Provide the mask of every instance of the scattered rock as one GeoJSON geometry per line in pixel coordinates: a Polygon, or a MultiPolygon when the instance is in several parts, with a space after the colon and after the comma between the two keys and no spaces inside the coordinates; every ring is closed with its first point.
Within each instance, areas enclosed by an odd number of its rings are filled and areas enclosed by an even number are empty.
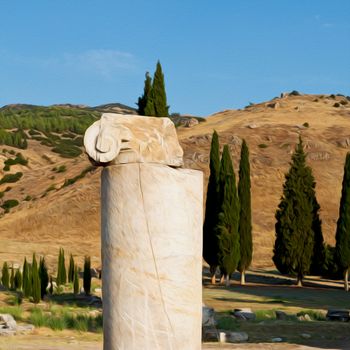
{"type": "Polygon", "coordinates": [[[219,340],[219,335],[218,331],[215,327],[209,326],[206,326],[202,327],[202,341],[205,342],[218,342],[219,340]]]}
{"type": "Polygon", "coordinates": [[[256,317],[255,313],[252,312],[250,308],[243,308],[241,309],[234,309],[231,313],[236,319],[241,320],[255,320],[256,318],[256,317]]]}
{"type": "Polygon", "coordinates": [[[283,339],[279,337],[274,337],[276,338],[272,338],[271,341],[274,342],[282,342],[283,340],[283,339]]]}
{"type": "Polygon", "coordinates": [[[16,321],[15,320],[12,315],[8,314],[0,314],[0,327],[4,329],[16,329],[17,325],[16,321]]]}
{"type": "Polygon", "coordinates": [[[276,311],[275,312],[277,321],[278,320],[287,320],[288,317],[286,313],[282,311],[278,310],[276,311]]]}
{"type": "Polygon", "coordinates": [[[337,321],[348,322],[350,319],[350,317],[349,310],[339,310],[329,309],[326,315],[326,319],[330,321],[337,321]]]}
{"type": "Polygon", "coordinates": [[[31,332],[35,329],[33,325],[18,325],[12,315],[8,314],[0,314],[0,336],[12,336],[18,334],[26,334],[31,332]]]}
{"type": "Polygon", "coordinates": [[[349,148],[350,146],[350,137],[346,137],[346,138],[337,141],[337,145],[343,148],[349,148]]]}
{"type": "Polygon", "coordinates": [[[186,118],[181,121],[181,125],[185,127],[192,127],[200,123],[199,122],[196,118],[186,118]]]}
{"type": "Polygon", "coordinates": [[[274,109],[278,109],[280,106],[279,102],[271,102],[273,103],[268,103],[267,102],[266,107],[274,109]]]}
{"type": "Polygon", "coordinates": [[[254,124],[249,124],[245,126],[250,129],[254,129],[258,127],[257,125],[253,123],[254,124]]]}
{"type": "Polygon", "coordinates": [[[202,326],[216,326],[215,315],[214,309],[203,305],[202,308],[202,326]]]}
{"type": "Polygon", "coordinates": [[[310,316],[307,314],[303,315],[297,316],[298,320],[301,321],[312,321],[310,316]]]}
{"type": "Polygon", "coordinates": [[[303,333],[302,332],[301,337],[305,339],[310,339],[311,337],[311,335],[307,333],[303,333]]]}
{"type": "Polygon", "coordinates": [[[220,332],[220,342],[235,343],[239,343],[248,341],[249,338],[247,333],[243,332],[234,332],[227,331],[223,332],[220,332]]]}
{"type": "Polygon", "coordinates": [[[317,152],[309,152],[307,155],[308,159],[315,161],[318,160],[324,161],[325,160],[329,160],[330,158],[330,153],[325,151],[321,151],[317,152]]]}

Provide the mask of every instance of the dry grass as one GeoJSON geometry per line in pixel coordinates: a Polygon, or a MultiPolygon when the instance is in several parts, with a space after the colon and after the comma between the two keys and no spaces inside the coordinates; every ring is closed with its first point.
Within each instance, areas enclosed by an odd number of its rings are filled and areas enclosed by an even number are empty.
{"type": "MultiPolygon", "coordinates": [[[[271,256],[274,239],[274,214],[281,195],[284,174],[287,170],[290,157],[300,133],[303,137],[306,149],[309,154],[309,163],[313,170],[317,183],[317,196],[322,209],[321,214],[325,239],[330,243],[334,243],[335,226],[337,218],[344,159],[347,151],[345,139],[350,138],[350,104],[334,108],[335,99],[341,101],[343,97],[330,98],[311,95],[276,98],[277,108],[268,107],[268,103],[257,104],[243,110],[230,110],[221,112],[207,118],[207,121],[191,128],[178,128],[178,135],[185,152],[185,163],[187,167],[203,170],[208,176],[208,159],[210,144],[210,137],[214,129],[219,132],[221,143],[229,143],[232,151],[236,171],[238,167],[240,147],[236,140],[246,138],[250,149],[252,185],[253,227],[254,250],[253,267],[272,266],[271,256]],[[300,127],[307,122],[309,127],[300,127]],[[258,147],[265,143],[266,148],[258,147]]],[[[28,149],[21,152],[25,158],[29,158],[28,166],[14,165],[10,172],[22,171],[24,175],[5,195],[5,199],[16,199],[20,201],[20,205],[0,219],[0,264],[5,260],[12,262],[22,262],[24,255],[31,256],[33,251],[47,255],[49,263],[55,261],[59,246],[81,258],[86,254],[91,255],[93,266],[100,265],[100,239],[99,170],[72,185],[60,190],[54,190],[41,197],[52,184],[59,189],[67,178],[73,178],[90,164],[84,155],[74,159],[64,159],[36,141],[30,140],[28,149]],[[64,164],[68,170],[63,173],[57,173],[51,169],[64,164]],[[37,200],[22,201],[28,195],[37,200]]],[[[0,155],[0,169],[2,169],[5,158],[0,155]]],[[[1,185],[0,191],[4,190],[7,185],[1,185]]]]}

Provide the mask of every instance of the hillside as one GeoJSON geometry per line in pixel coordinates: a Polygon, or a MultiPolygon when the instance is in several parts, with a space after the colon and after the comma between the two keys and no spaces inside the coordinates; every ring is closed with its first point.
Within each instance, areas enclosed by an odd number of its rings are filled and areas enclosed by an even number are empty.
{"type": "MultiPolygon", "coordinates": [[[[0,206],[4,206],[0,219],[0,261],[21,262],[24,255],[30,256],[33,251],[46,255],[50,264],[61,246],[81,258],[86,254],[93,256],[93,264],[99,264],[100,253],[99,230],[99,183],[100,169],[93,169],[81,150],[81,139],[84,129],[104,111],[135,112],[122,105],[111,104],[92,108],[87,106],[61,105],[42,107],[23,105],[13,105],[0,108],[0,146],[0,170],[0,206]],[[1,182],[5,175],[22,173],[17,182],[1,182]],[[18,205],[11,208],[10,200],[18,200],[18,205]],[[7,163],[11,170],[3,170],[7,163]]],[[[242,110],[227,110],[208,117],[206,121],[190,127],[178,127],[178,135],[185,152],[185,167],[203,170],[208,176],[208,157],[212,131],[217,129],[221,144],[229,143],[237,171],[241,139],[245,138],[250,148],[252,185],[254,251],[253,266],[271,266],[272,247],[274,240],[274,215],[282,190],[282,185],[291,155],[300,133],[303,137],[309,164],[313,169],[317,184],[317,196],[321,206],[324,236],[329,243],[333,244],[345,155],[350,148],[350,102],[348,97],[332,95],[310,95],[286,94],[270,101],[249,106],[242,110]]]]}

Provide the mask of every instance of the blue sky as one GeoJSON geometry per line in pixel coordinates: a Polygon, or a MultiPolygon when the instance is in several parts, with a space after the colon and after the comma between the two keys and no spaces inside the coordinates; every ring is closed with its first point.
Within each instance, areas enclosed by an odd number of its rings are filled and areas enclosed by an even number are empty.
{"type": "Polygon", "coordinates": [[[12,103],[27,103],[47,105],[57,103],[79,103],[91,105],[118,102],[133,106],[142,92],[145,72],[149,70],[153,74],[158,58],[163,68],[170,111],[200,115],[207,115],[224,109],[241,108],[251,102],[257,102],[270,99],[284,91],[296,90],[307,93],[342,93],[350,96],[350,1],[346,0],[289,0],[224,0],[217,2],[206,0],[143,0],[114,1],[94,0],[62,0],[58,1],[38,0],[0,0],[2,17],[0,23],[0,105],[12,103]]]}

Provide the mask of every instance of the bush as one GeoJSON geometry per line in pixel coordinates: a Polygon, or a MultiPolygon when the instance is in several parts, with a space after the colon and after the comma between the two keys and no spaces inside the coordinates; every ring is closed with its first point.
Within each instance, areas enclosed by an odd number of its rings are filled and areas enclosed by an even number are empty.
{"type": "Polygon", "coordinates": [[[10,279],[8,267],[7,262],[5,261],[2,268],[2,274],[1,281],[3,286],[7,289],[9,289],[10,285],[10,279]]]}
{"type": "Polygon", "coordinates": [[[14,159],[11,158],[6,160],[4,163],[5,165],[3,169],[4,171],[8,171],[12,165],[20,164],[21,165],[26,165],[28,164],[28,160],[27,160],[23,157],[21,153],[17,153],[16,158],[14,159]]]}
{"type": "Polygon", "coordinates": [[[78,180],[84,178],[87,173],[91,171],[96,167],[92,166],[88,166],[88,167],[84,169],[81,173],[73,178],[67,179],[65,181],[62,187],[65,187],[73,184],[78,180]]]}
{"type": "Polygon", "coordinates": [[[4,183],[14,183],[18,181],[23,175],[23,173],[22,172],[18,172],[14,174],[8,174],[4,175],[2,179],[0,181],[0,185],[4,183]]]}
{"type": "Polygon", "coordinates": [[[10,209],[19,205],[19,202],[17,200],[13,199],[8,199],[10,200],[6,200],[1,206],[5,211],[5,213],[7,213],[11,210],[10,209]]]}
{"type": "Polygon", "coordinates": [[[259,144],[258,147],[261,148],[266,148],[269,146],[265,144],[259,144]]]}
{"type": "Polygon", "coordinates": [[[306,123],[303,123],[303,126],[307,128],[309,127],[309,123],[308,122],[304,122],[306,123]]]}
{"type": "Polygon", "coordinates": [[[288,94],[291,96],[300,96],[301,95],[298,91],[294,90],[288,94]]]}
{"type": "Polygon", "coordinates": [[[336,102],[337,103],[334,103],[333,107],[337,107],[336,108],[340,107],[340,103],[336,102]]]}

